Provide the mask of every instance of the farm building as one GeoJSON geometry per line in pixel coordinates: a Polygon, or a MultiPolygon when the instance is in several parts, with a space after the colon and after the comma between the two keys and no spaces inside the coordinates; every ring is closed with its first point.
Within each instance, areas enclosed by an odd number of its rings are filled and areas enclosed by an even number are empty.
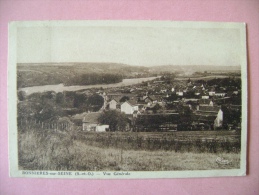
{"type": "Polygon", "coordinates": [[[109,125],[103,124],[99,124],[98,119],[99,118],[101,113],[97,112],[93,112],[95,113],[87,113],[84,117],[82,121],[83,131],[89,131],[104,132],[108,130],[109,129],[109,125]]]}

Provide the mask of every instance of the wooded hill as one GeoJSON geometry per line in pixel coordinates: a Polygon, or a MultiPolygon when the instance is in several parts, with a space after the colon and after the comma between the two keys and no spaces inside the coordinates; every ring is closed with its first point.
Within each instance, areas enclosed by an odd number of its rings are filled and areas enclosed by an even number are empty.
{"type": "Polygon", "coordinates": [[[206,71],[211,72],[240,72],[240,66],[207,66],[187,65],[183,66],[177,65],[173,65],[153,66],[149,67],[143,66],[132,66],[124,64],[118,63],[17,63],[17,87],[19,88],[33,86],[50,85],[63,83],[66,85],[80,85],[103,84],[117,83],[122,81],[122,79],[129,78],[135,78],[155,76],[159,75],[166,72],[169,73],[185,73],[190,75],[196,72],[202,72],[206,71]]]}

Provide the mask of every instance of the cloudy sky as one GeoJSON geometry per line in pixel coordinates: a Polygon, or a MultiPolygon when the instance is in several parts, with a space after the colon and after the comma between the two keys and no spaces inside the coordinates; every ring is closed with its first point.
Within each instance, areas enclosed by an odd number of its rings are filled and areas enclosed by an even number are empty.
{"type": "Polygon", "coordinates": [[[186,26],[182,27],[172,26],[164,26],[126,25],[128,26],[112,25],[103,26],[97,25],[93,26],[85,25],[62,26],[58,25],[39,25],[37,26],[21,26],[17,28],[17,63],[24,63],[59,62],[109,62],[122,63],[130,65],[142,65],[146,66],[161,65],[226,65],[231,66],[240,65],[240,30],[237,28],[227,28],[217,27],[213,28],[195,27],[196,28],[186,26]]]}

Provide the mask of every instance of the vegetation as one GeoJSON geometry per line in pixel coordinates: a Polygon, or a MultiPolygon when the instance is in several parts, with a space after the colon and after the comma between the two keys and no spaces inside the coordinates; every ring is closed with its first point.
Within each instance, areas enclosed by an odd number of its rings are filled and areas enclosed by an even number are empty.
{"type": "Polygon", "coordinates": [[[168,84],[172,84],[175,78],[175,74],[171,73],[163,73],[163,76],[161,76],[160,80],[163,81],[168,84]]]}
{"type": "Polygon", "coordinates": [[[128,119],[126,115],[123,113],[119,112],[115,110],[110,110],[103,112],[98,119],[99,123],[104,124],[108,124],[111,131],[123,131],[127,130],[128,119]]]}
{"type": "Polygon", "coordinates": [[[204,132],[204,131],[193,132],[189,131],[182,132],[164,132],[166,133],[158,132],[144,132],[140,133],[132,132],[100,133],[86,133],[82,132],[77,134],[76,138],[89,145],[104,148],[110,147],[129,150],[148,150],[152,151],[159,150],[171,151],[180,152],[187,152],[202,153],[206,152],[210,153],[235,152],[239,152],[241,146],[240,135],[237,133],[222,131],[217,134],[213,132],[209,131],[204,132]]]}
{"type": "Polygon", "coordinates": [[[105,84],[116,83],[121,82],[123,78],[121,75],[113,74],[101,73],[103,74],[93,73],[92,74],[88,74],[76,75],[73,77],[68,79],[63,82],[66,85],[88,85],[101,84],[105,84]]]}
{"type": "Polygon", "coordinates": [[[240,152],[223,152],[219,154],[211,152],[206,152],[200,153],[194,151],[186,152],[158,149],[155,151],[128,149],[127,146],[127,142],[125,141],[124,147],[117,148],[108,146],[104,149],[94,145],[93,142],[80,140],[75,136],[77,132],[64,132],[58,131],[54,132],[46,129],[37,130],[32,128],[19,132],[18,147],[19,151],[19,169],[30,170],[49,170],[90,171],[116,171],[120,170],[125,171],[167,171],[172,170],[200,170],[223,169],[230,169],[239,168],[240,164],[240,152]],[[232,163],[225,165],[218,164],[215,160],[219,157],[228,160],[232,163]]]}
{"type": "Polygon", "coordinates": [[[95,93],[91,93],[87,94],[74,92],[55,93],[54,91],[50,91],[42,93],[36,93],[26,96],[24,92],[20,91],[18,94],[20,101],[17,106],[18,112],[18,120],[29,120],[31,119],[42,122],[50,119],[56,116],[60,116],[61,117],[84,112],[89,111],[96,111],[100,110],[104,102],[103,97],[95,93]]]}
{"type": "Polygon", "coordinates": [[[220,89],[220,87],[224,87],[228,86],[229,87],[233,87],[237,89],[240,89],[241,87],[241,79],[239,78],[232,77],[234,78],[223,78],[219,79],[219,78],[212,79],[207,81],[207,84],[211,86],[215,85],[217,88],[215,89],[220,89]]]}
{"type": "Polygon", "coordinates": [[[49,63],[51,64],[45,63],[47,64],[17,64],[17,88],[20,88],[32,86],[51,85],[63,83],[66,85],[86,85],[103,84],[107,84],[121,82],[123,78],[133,78],[155,76],[149,73],[148,68],[144,67],[136,67],[128,66],[123,64],[109,63],[49,63]]]}

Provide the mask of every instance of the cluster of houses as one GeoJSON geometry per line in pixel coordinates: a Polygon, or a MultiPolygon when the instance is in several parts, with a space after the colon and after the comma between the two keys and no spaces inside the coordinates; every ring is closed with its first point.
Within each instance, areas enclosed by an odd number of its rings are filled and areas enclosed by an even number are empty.
{"type": "MultiPolygon", "coordinates": [[[[84,131],[106,131],[110,129],[108,124],[98,124],[98,118],[103,110],[116,110],[119,112],[126,114],[129,120],[129,130],[138,131],[146,131],[150,130],[161,131],[170,131],[181,130],[181,127],[187,130],[210,130],[222,128],[224,118],[224,114],[221,105],[230,101],[232,95],[237,95],[241,91],[234,87],[233,90],[228,90],[221,88],[217,90],[212,86],[207,87],[202,84],[194,84],[190,81],[187,81],[185,85],[171,86],[166,88],[162,81],[154,81],[143,87],[139,86],[135,86],[125,93],[125,89],[113,89],[113,91],[103,91],[99,92],[104,99],[104,105],[101,111],[92,113],[85,113],[79,117],[84,131]],[[159,91],[154,90],[160,85],[159,91]],[[188,123],[188,125],[183,126],[184,123],[188,123]],[[153,90],[150,94],[150,89],[154,89],[153,90]],[[186,113],[183,112],[184,109],[186,113]]],[[[231,105],[239,109],[241,109],[241,105],[231,105]]]]}

